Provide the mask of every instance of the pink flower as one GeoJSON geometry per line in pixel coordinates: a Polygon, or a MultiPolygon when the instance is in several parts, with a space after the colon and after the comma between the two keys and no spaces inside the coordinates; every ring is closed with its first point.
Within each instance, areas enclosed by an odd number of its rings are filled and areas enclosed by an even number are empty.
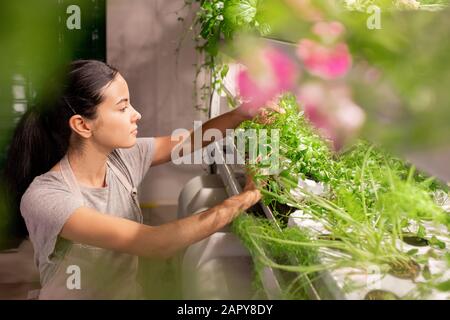
{"type": "Polygon", "coordinates": [[[320,83],[308,83],[299,88],[298,100],[301,106],[303,106],[305,115],[309,120],[319,131],[323,136],[331,140],[335,150],[339,150],[355,136],[364,123],[365,119],[365,114],[363,110],[352,101],[350,89],[344,85],[339,85],[325,86],[320,83]]]}
{"type": "Polygon", "coordinates": [[[325,43],[331,43],[338,39],[345,31],[345,27],[340,22],[334,21],[328,23],[326,22],[320,21],[322,22],[317,22],[313,27],[313,28],[312,32],[320,37],[321,41],[325,43]]]}
{"type": "Polygon", "coordinates": [[[261,49],[258,53],[254,55],[250,65],[245,69],[239,72],[237,76],[237,82],[239,93],[244,101],[244,107],[252,114],[256,114],[259,108],[264,106],[278,95],[284,92],[292,90],[295,86],[298,75],[298,69],[296,64],[288,57],[283,53],[273,48],[269,47],[261,49]]]}
{"type": "Polygon", "coordinates": [[[347,45],[344,43],[339,43],[331,47],[324,46],[312,40],[304,39],[299,42],[297,50],[297,54],[304,63],[306,69],[312,74],[325,79],[335,79],[344,76],[351,67],[352,61],[347,45]]]}

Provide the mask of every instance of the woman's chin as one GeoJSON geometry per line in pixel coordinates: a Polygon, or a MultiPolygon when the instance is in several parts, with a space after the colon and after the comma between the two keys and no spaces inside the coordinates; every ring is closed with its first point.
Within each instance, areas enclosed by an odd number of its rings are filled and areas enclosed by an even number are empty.
{"type": "Polygon", "coordinates": [[[133,136],[129,139],[128,139],[127,143],[125,143],[118,148],[130,148],[134,146],[135,145],[137,141],[137,137],[136,136],[133,136]]]}

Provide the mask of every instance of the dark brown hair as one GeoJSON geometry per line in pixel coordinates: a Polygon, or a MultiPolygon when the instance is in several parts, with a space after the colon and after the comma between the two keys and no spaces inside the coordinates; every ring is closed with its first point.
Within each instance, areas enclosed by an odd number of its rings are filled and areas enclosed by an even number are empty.
{"type": "Polygon", "coordinates": [[[35,104],[31,105],[19,121],[8,149],[7,159],[4,170],[4,175],[10,200],[18,218],[15,234],[22,237],[27,235],[27,231],[19,209],[21,197],[35,177],[49,171],[67,152],[72,131],[69,125],[69,120],[75,113],[89,119],[95,119],[97,107],[103,100],[102,89],[116,77],[118,70],[100,61],[92,60],[78,60],[71,63],[59,84],[49,81],[46,87],[35,100],[35,104]]]}

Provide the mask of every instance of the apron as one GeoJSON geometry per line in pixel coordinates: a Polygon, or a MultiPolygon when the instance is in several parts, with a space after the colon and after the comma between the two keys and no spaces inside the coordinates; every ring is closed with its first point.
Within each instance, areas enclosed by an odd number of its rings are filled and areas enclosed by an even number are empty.
{"type": "MultiPolygon", "coordinates": [[[[83,244],[75,243],[59,237],[54,251],[57,265],[49,279],[40,290],[35,290],[29,293],[29,298],[50,299],[141,299],[141,289],[136,280],[138,268],[138,257],[132,255],[83,244]],[[76,272],[79,276],[77,283],[76,272]]],[[[129,219],[142,223],[143,219],[137,195],[137,188],[131,185],[129,181],[121,171],[110,160],[107,161],[107,166],[125,188],[132,198],[132,215],[129,219]]],[[[66,155],[60,162],[61,173],[71,192],[84,199],[66,155]]]]}

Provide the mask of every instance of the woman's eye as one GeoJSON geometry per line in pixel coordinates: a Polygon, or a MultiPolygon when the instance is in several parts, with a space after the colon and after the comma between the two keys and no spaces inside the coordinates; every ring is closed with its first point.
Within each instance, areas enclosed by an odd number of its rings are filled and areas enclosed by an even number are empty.
{"type": "Polygon", "coordinates": [[[121,112],[125,112],[125,110],[129,107],[127,106],[123,107],[125,108],[120,109],[121,112]]]}

